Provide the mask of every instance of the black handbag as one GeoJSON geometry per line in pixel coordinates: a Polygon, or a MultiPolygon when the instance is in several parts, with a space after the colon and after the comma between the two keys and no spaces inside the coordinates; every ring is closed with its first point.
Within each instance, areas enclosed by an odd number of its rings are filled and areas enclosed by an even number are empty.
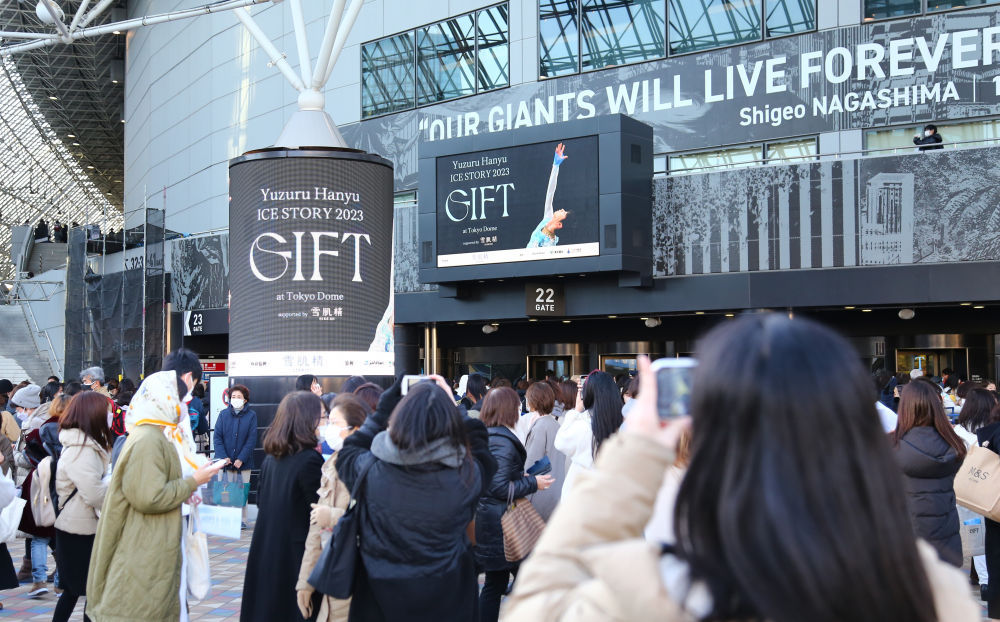
{"type": "Polygon", "coordinates": [[[330,538],[307,582],[319,592],[338,599],[346,599],[352,597],[357,569],[360,564],[360,533],[361,513],[359,497],[369,469],[377,461],[373,458],[362,470],[351,492],[351,501],[347,510],[339,519],[330,538]]]}

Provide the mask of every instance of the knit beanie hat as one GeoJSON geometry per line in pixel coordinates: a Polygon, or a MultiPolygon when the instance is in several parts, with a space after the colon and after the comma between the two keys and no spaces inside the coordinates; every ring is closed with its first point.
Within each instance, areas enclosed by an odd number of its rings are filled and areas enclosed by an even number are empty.
{"type": "Polygon", "coordinates": [[[23,408],[32,409],[39,407],[40,403],[40,392],[41,388],[37,385],[31,384],[17,391],[11,401],[15,406],[23,408]]]}

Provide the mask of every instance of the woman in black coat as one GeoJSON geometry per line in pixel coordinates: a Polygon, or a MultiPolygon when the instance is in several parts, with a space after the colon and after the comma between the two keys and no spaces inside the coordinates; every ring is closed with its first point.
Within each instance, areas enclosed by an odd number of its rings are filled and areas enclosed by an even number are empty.
{"type": "Polygon", "coordinates": [[[475,513],[475,505],[485,485],[497,467],[489,453],[486,430],[481,422],[462,415],[454,403],[442,378],[433,376],[434,381],[414,384],[400,401],[400,379],[382,395],[376,410],[359,430],[347,438],[337,457],[338,476],[351,490],[364,471],[365,479],[358,495],[360,558],[348,619],[353,622],[405,621],[409,622],[470,621],[477,620],[477,572],[466,530],[475,513]]]}
{"type": "Polygon", "coordinates": [[[318,498],[323,460],[317,449],[317,431],[324,409],[320,398],[308,392],[294,392],[285,397],[279,405],[272,425],[263,442],[267,455],[261,469],[257,502],[259,512],[252,539],[247,562],[240,618],[241,622],[258,621],[263,622],[304,620],[297,604],[296,585],[309,529],[311,506],[318,498]]]}
{"type": "Polygon", "coordinates": [[[520,400],[513,388],[501,387],[489,391],[482,403],[480,419],[488,428],[490,451],[497,463],[497,470],[478,502],[476,517],[476,560],[480,570],[485,572],[485,583],[479,597],[480,621],[485,622],[498,620],[500,604],[511,574],[516,574],[517,562],[509,562],[505,557],[501,519],[506,509],[511,491],[514,499],[520,499],[550,486],[554,480],[550,475],[532,476],[524,474],[526,454],[524,446],[512,431],[518,420],[520,411],[520,400]]]}
{"type": "Polygon", "coordinates": [[[953,482],[966,454],[965,444],[954,431],[944,412],[938,387],[932,382],[918,380],[907,384],[901,394],[896,431],[892,435],[895,446],[897,460],[903,471],[912,526],[917,537],[926,540],[936,548],[941,559],[958,566],[962,565],[962,548],[953,482]]]}

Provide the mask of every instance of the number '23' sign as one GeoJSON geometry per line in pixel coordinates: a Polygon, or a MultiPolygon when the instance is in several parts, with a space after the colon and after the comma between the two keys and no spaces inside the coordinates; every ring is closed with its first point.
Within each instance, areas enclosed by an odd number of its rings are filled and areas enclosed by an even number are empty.
{"type": "Polygon", "coordinates": [[[534,284],[528,283],[526,287],[526,316],[566,316],[565,292],[562,285],[542,284],[534,284]]]}

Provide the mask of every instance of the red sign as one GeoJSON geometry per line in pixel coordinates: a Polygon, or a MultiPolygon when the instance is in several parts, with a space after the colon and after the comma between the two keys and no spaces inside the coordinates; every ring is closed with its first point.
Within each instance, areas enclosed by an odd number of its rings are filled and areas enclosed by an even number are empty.
{"type": "Polygon", "coordinates": [[[204,373],[226,373],[226,362],[222,361],[215,361],[207,362],[203,361],[201,364],[204,373]]]}

